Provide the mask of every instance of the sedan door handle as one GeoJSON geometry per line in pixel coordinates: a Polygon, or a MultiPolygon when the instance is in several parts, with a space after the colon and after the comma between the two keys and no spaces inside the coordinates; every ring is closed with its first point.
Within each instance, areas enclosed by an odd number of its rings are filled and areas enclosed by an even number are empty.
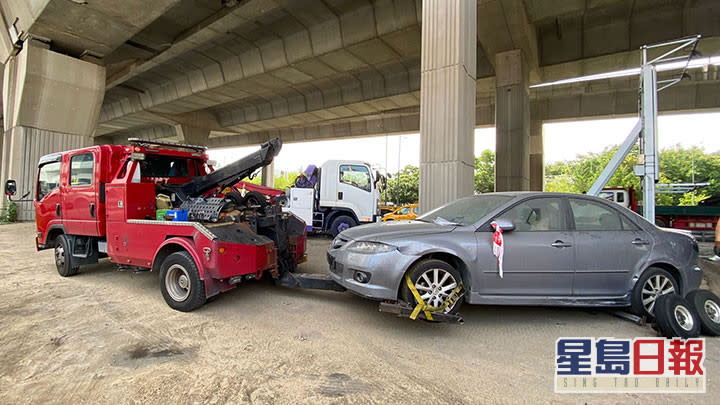
{"type": "Polygon", "coordinates": [[[634,245],[649,245],[649,243],[648,241],[637,238],[638,239],[634,239],[631,243],[634,245]]]}
{"type": "Polygon", "coordinates": [[[551,244],[552,247],[559,248],[571,247],[572,245],[568,243],[566,243],[560,240],[558,240],[551,244]]]}

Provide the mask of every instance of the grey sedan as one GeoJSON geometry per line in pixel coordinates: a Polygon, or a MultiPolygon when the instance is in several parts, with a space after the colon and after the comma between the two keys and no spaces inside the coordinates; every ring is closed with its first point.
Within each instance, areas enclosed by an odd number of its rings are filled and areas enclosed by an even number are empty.
{"type": "MultiPolygon", "coordinates": [[[[631,307],[637,314],[652,318],[655,300],[658,295],[674,292],[684,295],[700,285],[702,273],[697,263],[698,246],[692,236],[657,227],[626,208],[599,198],[583,195],[552,193],[519,192],[515,193],[491,193],[460,199],[436,209],[413,220],[373,224],[351,228],[338,235],[327,250],[331,277],[349,290],[366,297],[381,300],[402,300],[414,305],[416,300],[404,280],[407,274],[424,302],[440,308],[461,282],[465,291],[464,301],[472,304],[596,306],[631,307]],[[503,229],[504,245],[502,278],[493,247],[493,220],[503,229]]],[[[445,307],[445,312],[456,312],[464,300],[445,307]]]]}

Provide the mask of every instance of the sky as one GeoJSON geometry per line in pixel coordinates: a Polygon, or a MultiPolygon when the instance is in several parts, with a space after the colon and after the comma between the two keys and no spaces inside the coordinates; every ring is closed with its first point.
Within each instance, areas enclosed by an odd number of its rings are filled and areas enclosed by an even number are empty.
{"type": "MultiPolygon", "coordinates": [[[[407,165],[419,166],[420,142],[419,134],[399,135],[284,144],[281,152],[275,160],[275,173],[303,170],[308,164],[320,165],[328,159],[346,159],[361,160],[369,163],[374,167],[392,173],[407,165]]],[[[619,144],[625,139],[638,119],[634,117],[610,119],[544,123],[544,158],[546,164],[567,160],[573,160],[579,155],[595,152],[601,152],[606,147],[619,144]]],[[[720,152],[720,113],[694,113],[695,114],[660,115],[658,119],[658,139],[660,150],[679,145],[686,147],[699,146],[707,152],[720,152]]],[[[210,158],[216,160],[219,166],[227,164],[257,149],[257,147],[239,147],[237,148],[213,149],[208,151],[210,158]]],[[[475,132],[475,155],[477,156],[485,149],[495,150],[495,128],[477,128],[475,132]]]]}

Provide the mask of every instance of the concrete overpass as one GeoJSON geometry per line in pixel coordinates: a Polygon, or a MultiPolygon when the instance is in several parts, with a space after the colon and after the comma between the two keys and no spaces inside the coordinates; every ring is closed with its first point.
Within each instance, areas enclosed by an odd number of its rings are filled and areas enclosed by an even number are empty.
{"type": "MultiPolygon", "coordinates": [[[[277,135],[287,142],[421,131],[421,203],[423,210],[472,192],[472,128],[480,124],[497,126],[497,190],[538,189],[542,187],[542,121],[634,114],[637,110],[637,79],[625,77],[549,88],[529,89],[531,84],[639,66],[639,46],[699,33],[704,36],[699,49],[706,56],[720,54],[720,4],[713,0],[606,0],[600,1],[572,0],[196,0],[126,1],[118,8],[116,2],[95,0],[9,0],[1,5],[5,27],[0,34],[0,59],[5,62],[3,97],[4,132],[2,176],[20,179],[21,188],[32,183],[32,167],[40,154],[92,143],[122,142],[128,137],[164,139],[226,147],[253,144],[277,135]]],[[[660,111],[692,111],[720,108],[720,84],[716,65],[708,65],[691,79],[661,93],[660,111]]]]}

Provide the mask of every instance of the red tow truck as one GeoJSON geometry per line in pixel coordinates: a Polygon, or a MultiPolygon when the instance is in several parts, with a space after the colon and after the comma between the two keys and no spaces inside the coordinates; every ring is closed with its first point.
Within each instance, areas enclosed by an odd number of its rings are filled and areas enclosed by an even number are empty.
{"type": "MultiPolygon", "coordinates": [[[[305,257],[306,232],[304,223],[292,214],[284,213],[278,204],[259,206],[226,198],[221,192],[270,162],[279,152],[282,145],[278,138],[261,145],[260,150],[216,171],[208,165],[204,147],[133,139],[126,145],[101,145],[44,156],[39,160],[34,202],[37,228],[36,245],[38,250],[53,249],[57,270],[61,276],[74,276],[80,267],[97,262],[104,257],[124,268],[159,272],[162,295],[169,306],[179,311],[190,311],[203,305],[208,298],[233,288],[243,280],[258,279],[268,272],[282,286],[306,286],[301,277],[292,274],[305,257]]],[[[12,179],[4,186],[8,197],[15,195],[17,186],[12,179]]],[[[334,286],[325,284],[325,289],[340,289],[334,286]]]]}
{"type": "MultiPolygon", "coordinates": [[[[714,233],[720,214],[720,206],[716,205],[700,205],[696,206],[656,206],[655,224],[660,227],[680,229],[689,231],[701,241],[707,240],[711,242],[714,238],[714,233]]],[[[635,190],[632,188],[604,188],[598,196],[615,202],[642,215],[643,209],[642,205],[639,205],[635,190]]]]}

